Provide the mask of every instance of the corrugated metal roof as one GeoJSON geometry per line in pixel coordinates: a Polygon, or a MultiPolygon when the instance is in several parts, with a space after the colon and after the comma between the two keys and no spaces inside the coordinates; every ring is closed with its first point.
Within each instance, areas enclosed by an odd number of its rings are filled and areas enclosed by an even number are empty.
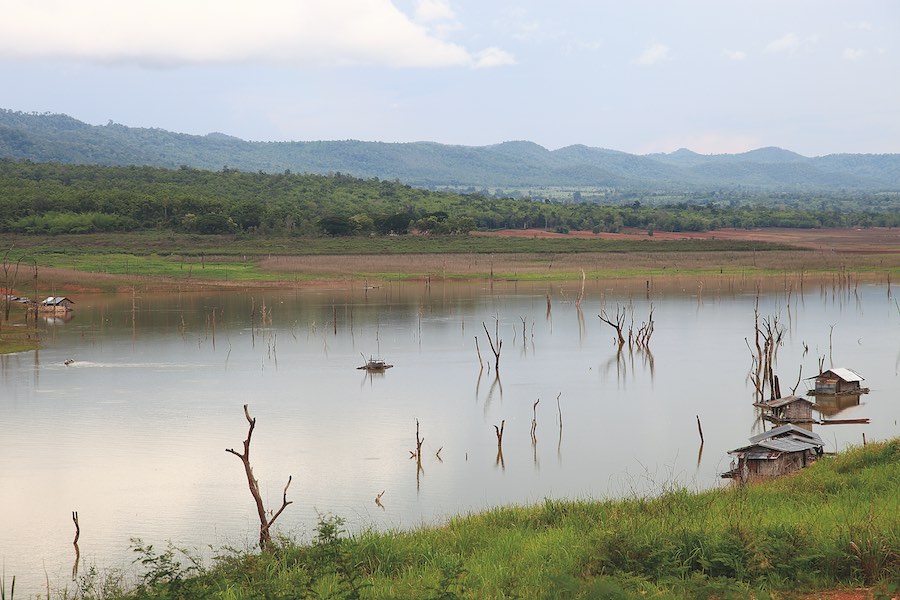
{"type": "Polygon", "coordinates": [[[750,437],[749,440],[753,445],[761,441],[788,435],[795,437],[799,436],[803,438],[807,438],[815,442],[819,445],[823,444],[821,437],[817,434],[799,427],[793,424],[789,423],[770,430],[766,432],[750,437]]]}
{"type": "Polygon", "coordinates": [[[845,381],[849,382],[860,381],[864,380],[864,378],[853,370],[846,368],[835,368],[828,370],[839,377],[845,381]]]}
{"type": "Polygon", "coordinates": [[[806,379],[815,379],[827,373],[831,373],[843,380],[848,382],[863,381],[864,379],[861,375],[851,369],[838,367],[827,370],[820,374],[806,379]]]}
{"type": "Polygon", "coordinates": [[[64,300],[69,302],[74,303],[74,302],[65,297],[47,297],[41,304],[53,306],[61,304],[64,300]]]}
{"type": "Polygon", "coordinates": [[[790,396],[781,398],[767,401],[761,403],[768,407],[775,408],[781,407],[798,401],[802,401],[811,404],[813,403],[801,397],[795,396],[790,396]]]}
{"type": "Polygon", "coordinates": [[[763,441],[757,444],[760,447],[782,452],[796,452],[813,449],[821,445],[814,442],[790,437],[782,437],[763,441]]]}

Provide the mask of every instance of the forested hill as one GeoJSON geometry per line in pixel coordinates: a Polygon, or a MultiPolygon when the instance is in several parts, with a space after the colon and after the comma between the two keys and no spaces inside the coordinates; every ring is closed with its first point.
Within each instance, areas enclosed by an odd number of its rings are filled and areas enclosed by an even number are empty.
{"type": "Polygon", "coordinates": [[[169,168],[188,167],[217,170],[227,167],[244,171],[276,173],[288,172],[322,174],[339,172],[362,178],[377,177],[422,187],[487,188],[567,187],[606,188],[640,191],[659,190],[860,191],[900,191],[900,154],[840,154],[810,158],[777,148],[765,148],[740,154],[724,155],[701,155],[684,149],[668,154],[639,155],[578,145],[551,151],[533,143],[519,141],[479,147],[443,145],[429,142],[391,143],[353,141],[251,142],[216,132],[203,136],[174,133],[160,129],[134,128],[112,123],[102,126],[90,125],[64,115],[25,113],[0,109],[0,158],[76,164],[155,166],[169,168]]]}

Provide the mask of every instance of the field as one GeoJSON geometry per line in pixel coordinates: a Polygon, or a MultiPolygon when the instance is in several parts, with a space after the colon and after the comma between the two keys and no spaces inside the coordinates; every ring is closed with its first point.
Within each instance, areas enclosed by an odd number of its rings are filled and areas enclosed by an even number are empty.
{"type": "Polygon", "coordinates": [[[900,229],[762,230],[720,230],[709,232],[670,233],[630,231],[614,234],[579,232],[563,234],[532,230],[506,230],[462,236],[422,236],[327,238],[266,238],[139,233],[130,235],[34,236],[0,236],[0,248],[10,249],[9,258],[21,261],[18,283],[32,289],[35,267],[42,285],[67,292],[118,289],[134,287],[161,289],[190,286],[294,286],[352,280],[371,283],[388,280],[470,279],[474,280],[555,281],[579,279],[630,279],[657,284],[689,279],[692,285],[721,285],[738,279],[793,276],[824,279],[852,274],[856,281],[890,282],[894,273],[900,271],[900,229]]]}
{"type": "Polygon", "coordinates": [[[900,229],[879,228],[863,229],[794,229],[773,228],[748,230],[734,229],[725,229],[703,232],[654,232],[650,234],[645,230],[625,230],[621,233],[594,233],[582,231],[574,231],[567,234],[562,234],[535,229],[521,230],[504,230],[482,233],[472,233],[477,236],[522,237],[536,239],[570,238],[616,240],[635,239],[668,240],[722,240],[752,242],[761,242],[824,251],[831,251],[845,253],[893,253],[900,252],[900,229]]]}

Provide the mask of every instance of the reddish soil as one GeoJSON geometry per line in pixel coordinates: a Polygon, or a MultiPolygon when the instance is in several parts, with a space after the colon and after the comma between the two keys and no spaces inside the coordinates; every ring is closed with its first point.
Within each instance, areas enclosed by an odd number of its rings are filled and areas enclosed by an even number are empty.
{"type": "Polygon", "coordinates": [[[884,228],[856,229],[776,229],[726,229],[704,232],[666,232],[654,231],[651,237],[646,230],[627,229],[619,233],[601,233],[595,234],[585,231],[573,231],[567,234],[563,234],[537,229],[514,230],[510,229],[487,232],[476,232],[472,235],[524,237],[533,238],[560,238],[569,237],[616,240],[633,239],[665,240],[686,239],[713,239],[758,241],[784,244],[819,250],[831,250],[839,252],[886,253],[900,252],[900,229],[884,228]]]}

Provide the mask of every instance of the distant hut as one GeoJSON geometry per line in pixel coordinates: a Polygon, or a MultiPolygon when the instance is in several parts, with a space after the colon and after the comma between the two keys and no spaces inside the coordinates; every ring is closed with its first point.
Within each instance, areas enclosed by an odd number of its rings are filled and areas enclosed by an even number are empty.
{"type": "Polygon", "coordinates": [[[811,378],[815,380],[815,388],[807,393],[810,395],[831,395],[867,393],[869,388],[863,388],[860,383],[865,379],[853,370],[846,368],[832,368],[821,373],[811,378]]]}
{"type": "Polygon", "coordinates": [[[787,397],[763,401],[754,405],[763,409],[763,417],[771,422],[780,424],[787,423],[807,423],[814,422],[812,415],[813,402],[798,396],[787,396],[787,397]]]}
{"type": "Polygon", "coordinates": [[[40,303],[38,308],[39,312],[58,314],[65,314],[72,310],[74,303],[73,301],[65,297],[48,297],[40,303]]]}
{"type": "Polygon", "coordinates": [[[786,424],[749,438],[750,444],[728,452],[734,457],[731,469],[722,477],[732,477],[744,483],[756,479],[780,476],[803,468],[816,461],[824,453],[824,444],[817,434],[792,424],[786,424]]]}

